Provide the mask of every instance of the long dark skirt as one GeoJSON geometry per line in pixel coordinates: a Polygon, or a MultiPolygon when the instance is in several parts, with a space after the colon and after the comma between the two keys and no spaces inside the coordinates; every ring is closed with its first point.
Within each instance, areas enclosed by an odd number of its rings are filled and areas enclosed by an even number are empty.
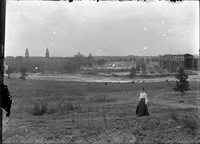
{"type": "Polygon", "coordinates": [[[140,99],[139,104],[137,107],[136,111],[136,115],[139,117],[144,116],[149,116],[148,108],[146,104],[145,103],[145,98],[141,98],[143,99],[140,99]]]}

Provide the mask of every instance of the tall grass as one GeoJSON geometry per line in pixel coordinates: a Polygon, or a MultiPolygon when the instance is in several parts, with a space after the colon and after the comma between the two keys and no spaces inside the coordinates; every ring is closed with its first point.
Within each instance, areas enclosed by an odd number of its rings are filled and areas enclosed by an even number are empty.
{"type": "Polygon", "coordinates": [[[181,120],[182,123],[184,128],[188,129],[188,133],[193,134],[191,135],[195,135],[197,132],[198,129],[199,131],[200,125],[199,123],[200,119],[197,119],[197,118],[185,115],[181,120]]]}
{"type": "Polygon", "coordinates": [[[183,125],[181,127],[187,130],[188,133],[194,135],[196,134],[199,129],[200,131],[200,120],[198,116],[194,117],[196,116],[192,116],[190,115],[189,117],[188,113],[180,114],[177,113],[177,110],[171,110],[170,115],[172,119],[176,121],[179,125],[183,125]]]}
{"type": "Polygon", "coordinates": [[[41,116],[45,114],[52,114],[58,112],[67,112],[74,111],[78,108],[72,103],[65,103],[61,101],[58,103],[53,104],[55,105],[50,105],[50,102],[48,102],[44,100],[40,101],[35,101],[33,102],[33,106],[31,107],[26,109],[27,112],[32,115],[37,116],[41,116]]]}

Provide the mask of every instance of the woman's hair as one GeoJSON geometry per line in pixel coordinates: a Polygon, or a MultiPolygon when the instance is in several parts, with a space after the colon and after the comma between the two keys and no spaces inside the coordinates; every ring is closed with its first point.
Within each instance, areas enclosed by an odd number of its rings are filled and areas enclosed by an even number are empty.
{"type": "Polygon", "coordinates": [[[146,91],[144,90],[146,89],[142,88],[143,91],[146,91]]]}

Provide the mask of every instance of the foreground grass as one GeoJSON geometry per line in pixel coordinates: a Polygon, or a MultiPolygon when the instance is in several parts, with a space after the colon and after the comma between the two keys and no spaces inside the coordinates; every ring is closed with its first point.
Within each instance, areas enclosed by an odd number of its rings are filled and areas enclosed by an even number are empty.
{"type": "Polygon", "coordinates": [[[24,81],[17,79],[12,79],[6,82],[13,96],[14,102],[12,108],[8,129],[3,134],[4,143],[91,143],[129,143],[133,142],[140,143],[194,143],[200,142],[199,119],[199,110],[192,107],[199,104],[198,97],[198,83],[194,82],[190,83],[191,87],[191,92],[188,92],[183,98],[180,93],[175,93],[172,89],[174,83],[169,84],[165,82],[151,83],[140,83],[136,84],[128,83],[123,84],[117,83],[95,83],[44,81],[28,80],[24,81]],[[145,87],[148,95],[149,102],[148,106],[151,117],[136,118],[135,114],[135,109],[138,103],[139,94],[141,87],[145,87]],[[179,99],[185,99],[187,103],[183,103],[181,108],[180,106],[179,99]]]}

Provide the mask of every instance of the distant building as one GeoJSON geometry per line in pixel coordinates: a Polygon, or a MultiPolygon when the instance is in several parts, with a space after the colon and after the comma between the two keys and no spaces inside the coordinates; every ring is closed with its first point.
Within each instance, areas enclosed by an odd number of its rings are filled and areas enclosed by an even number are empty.
{"type": "Polygon", "coordinates": [[[178,68],[182,67],[187,70],[197,70],[198,68],[198,58],[193,56],[193,55],[186,53],[188,54],[179,54],[175,55],[167,54],[163,56],[160,56],[159,63],[160,68],[170,70],[168,71],[173,72],[177,71],[178,68]]]}
{"type": "MultiPolygon", "coordinates": [[[[78,54],[74,55],[74,57],[50,57],[49,51],[47,47],[45,56],[41,57],[39,57],[29,56],[29,53],[27,48],[25,52],[25,57],[19,56],[14,57],[12,56],[7,56],[5,59],[5,61],[12,70],[14,72],[19,72],[19,71],[21,67],[25,67],[26,68],[28,72],[36,72],[36,68],[37,68],[37,72],[53,71],[57,71],[61,70],[61,71],[74,64],[75,61],[78,62],[76,65],[79,63],[82,64],[85,62],[87,63],[87,57],[86,57],[79,52],[78,54]]],[[[90,58],[92,58],[92,56],[90,53],[90,58]]],[[[78,67],[84,66],[86,65],[81,65],[78,67]]]]}

